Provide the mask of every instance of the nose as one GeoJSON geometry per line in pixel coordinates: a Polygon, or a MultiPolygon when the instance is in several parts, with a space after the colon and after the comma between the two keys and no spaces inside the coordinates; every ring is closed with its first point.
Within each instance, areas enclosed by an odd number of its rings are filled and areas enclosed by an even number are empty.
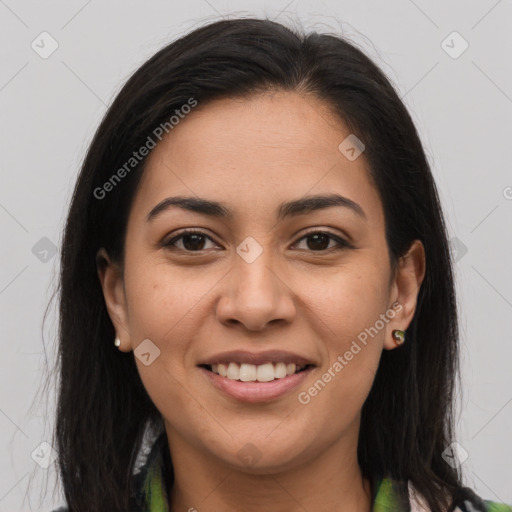
{"type": "Polygon", "coordinates": [[[216,313],[218,320],[227,325],[243,325],[247,330],[256,331],[265,329],[269,324],[290,323],[296,314],[296,308],[293,300],[294,296],[291,283],[286,282],[286,276],[280,274],[278,269],[267,255],[270,251],[265,250],[255,261],[249,262],[236,255],[233,267],[226,278],[221,289],[221,296],[217,303],[216,313]]]}

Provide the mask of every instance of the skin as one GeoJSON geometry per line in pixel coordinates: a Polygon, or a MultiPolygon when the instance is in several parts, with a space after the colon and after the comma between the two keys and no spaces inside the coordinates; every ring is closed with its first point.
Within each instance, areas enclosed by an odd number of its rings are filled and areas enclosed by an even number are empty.
{"type": "Polygon", "coordinates": [[[100,249],[108,264],[98,271],[107,307],[124,352],[133,351],[144,339],[150,339],[161,353],[148,367],[135,358],[145,388],[164,418],[175,474],[171,495],[172,510],[293,512],[298,511],[371,511],[370,482],[363,478],[356,458],[361,409],[373,382],[382,351],[396,349],[392,329],[406,330],[413,317],[426,266],[422,243],[415,241],[395,272],[390,267],[384,229],[384,214],[379,195],[370,182],[364,155],[351,162],[337,148],[350,132],[320,99],[291,92],[272,92],[241,99],[224,99],[196,107],[151,153],[129,216],[123,270],[100,249]],[[268,403],[241,403],[215,389],[196,366],[205,357],[236,348],[255,352],[276,348],[304,355],[318,364],[301,387],[268,403]],[[396,301],[403,307],[306,406],[296,396],[316,382],[361,333],[376,322],[396,301]],[[332,207],[276,222],[276,209],[280,202],[333,191],[357,202],[366,213],[366,221],[347,208],[332,207]],[[222,202],[233,211],[233,219],[222,220],[172,207],[146,223],[146,215],[164,198],[178,195],[197,196],[222,202]],[[248,235],[255,239],[264,252],[249,264],[235,250],[248,235]],[[196,246],[190,238],[176,240],[175,249],[161,246],[183,228],[194,228],[207,234],[196,246]],[[353,247],[336,249],[337,241],[328,237],[321,247],[304,233],[311,228],[351,241],[353,247]],[[250,467],[236,454],[250,442],[262,458],[250,467]]]}

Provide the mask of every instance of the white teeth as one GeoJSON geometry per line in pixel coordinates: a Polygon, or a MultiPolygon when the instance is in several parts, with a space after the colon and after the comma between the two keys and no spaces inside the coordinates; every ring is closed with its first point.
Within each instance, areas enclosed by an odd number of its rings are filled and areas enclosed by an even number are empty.
{"type": "Polygon", "coordinates": [[[229,365],[227,369],[227,378],[234,380],[239,380],[240,367],[238,364],[231,362],[233,363],[229,363],[229,365]]]}
{"type": "Polygon", "coordinates": [[[272,363],[267,363],[260,365],[256,365],[244,363],[240,364],[231,362],[228,364],[215,364],[211,366],[211,371],[222,376],[232,380],[239,380],[245,382],[269,382],[273,380],[283,378],[289,375],[296,373],[306,367],[304,366],[298,366],[294,363],[286,364],[282,362],[272,363]]]}
{"type": "Polygon", "coordinates": [[[272,363],[266,363],[257,367],[257,376],[256,380],[260,382],[266,382],[274,380],[276,372],[275,373],[274,367],[272,363]]]}
{"type": "MultiPolygon", "coordinates": [[[[226,377],[227,375],[227,365],[223,364],[218,364],[218,371],[219,375],[226,377]]],[[[213,370],[216,374],[217,372],[217,371],[214,370],[212,366],[212,372],[213,370]]],[[[214,364],[213,366],[215,366],[214,364]]]]}
{"type": "Polygon", "coordinates": [[[249,364],[245,364],[245,363],[240,365],[239,378],[239,380],[246,382],[249,381],[255,381],[256,379],[257,373],[257,369],[255,365],[249,364]]]}
{"type": "Polygon", "coordinates": [[[275,378],[282,378],[286,376],[287,375],[286,366],[284,363],[280,362],[275,365],[275,378]]]}

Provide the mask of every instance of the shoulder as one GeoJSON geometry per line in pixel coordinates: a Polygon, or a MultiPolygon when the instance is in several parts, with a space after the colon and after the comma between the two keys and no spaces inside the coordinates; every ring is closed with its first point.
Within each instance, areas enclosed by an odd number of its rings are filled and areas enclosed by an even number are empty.
{"type": "Polygon", "coordinates": [[[479,511],[488,512],[512,512],[512,505],[483,499],[472,490],[468,488],[463,489],[467,492],[467,496],[460,500],[454,510],[454,512],[481,512],[479,511]]]}
{"type": "Polygon", "coordinates": [[[483,509],[486,512],[512,512],[512,505],[505,504],[487,500],[482,500],[483,506],[485,508],[476,508],[473,502],[466,500],[454,508],[454,512],[478,512],[483,509]]]}
{"type": "MultiPolygon", "coordinates": [[[[512,512],[512,505],[506,504],[484,499],[477,494],[474,490],[468,487],[463,487],[459,489],[458,495],[455,499],[455,506],[452,512],[512,512]]],[[[412,512],[416,512],[431,511],[422,495],[416,489],[410,481],[408,482],[410,510],[412,512]]]]}
{"type": "MultiPolygon", "coordinates": [[[[172,464],[170,458],[165,431],[158,435],[149,448],[149,452],[143,455],[141,465],[132,476],[132,493],[130,497],[130,510],[135,511],[146,510],[146,499],[147,485],[150,477],[155,475],[160,476],[160,472],[166,470],[165,477],[169,480],[172,476],[172,464]]],[[[68,506],[62,506],[49,512],[69,512],[68,506]]]]}
{"type": "Polygon", "coordinates": [[[484,503],[486,507],[486,511],[489,512],[512,512],[512,504],[507,504],[495,502],[494,501],[484,500],[484,503]]]}

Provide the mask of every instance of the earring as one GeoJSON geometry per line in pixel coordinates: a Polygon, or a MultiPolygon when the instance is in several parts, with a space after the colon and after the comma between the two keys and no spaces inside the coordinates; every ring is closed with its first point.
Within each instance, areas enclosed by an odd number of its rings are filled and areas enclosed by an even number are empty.
{"type": "Polygon", "coordinates": [[[114,343],[115,346],[118,347],[121,345],[121,342],[119,338],[117,337],[116,336],[114,343]]]}
{"type": "Polygon", "coordinates": [[[399,330],[393,330],[392,333],[392,335],[396,345],[398,346],[402,345],[405,341],[405,331],[399,330]]]}

